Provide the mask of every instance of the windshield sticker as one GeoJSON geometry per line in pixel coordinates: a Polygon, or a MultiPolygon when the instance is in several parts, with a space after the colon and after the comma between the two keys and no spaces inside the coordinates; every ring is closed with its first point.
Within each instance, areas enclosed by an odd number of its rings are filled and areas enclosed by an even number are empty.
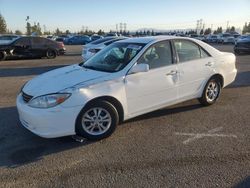
{"type": "Polygon", "coordinates": [[[127,48],[135,50],[139,50],[143,47],[142,46],[131,44],[130,45],[129,44],[127,48]]]}

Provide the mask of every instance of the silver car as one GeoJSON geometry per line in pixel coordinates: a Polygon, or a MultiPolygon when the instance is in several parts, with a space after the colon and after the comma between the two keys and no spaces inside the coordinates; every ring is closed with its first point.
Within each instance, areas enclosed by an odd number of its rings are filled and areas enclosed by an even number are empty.
{"type": "Polygon", "coordinates": [[[111,44],[114,42],[125,39],[127,39],[127,37],[106,37],[101,39],[100,39],[92,42],[85,45],[83,45],[82,53],[82,57],[83,61],[85,61],[87,60],[98,52],[102,49],[111,44]]]}

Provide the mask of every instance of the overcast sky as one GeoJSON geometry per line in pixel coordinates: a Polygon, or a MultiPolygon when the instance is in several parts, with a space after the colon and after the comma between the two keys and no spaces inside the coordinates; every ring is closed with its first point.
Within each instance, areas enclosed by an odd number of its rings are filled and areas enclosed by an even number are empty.
{"type": "Polygon", "coordinates": [[[250,22],[250,0],[175,0],[125,0],[121,1],[117,0],[46,0],[0,0],[0,12],[4,17],[7,23],[8,28],[14,31],[18,29],[25,32],[26,17],[30,16],[30,23],[39,22],[43,30],[45,25],[47,30],[54,31],[57,27],[62,30],[80,31],[83,26],[96,31],[100,29],[107,31],[116,29],[116,24],[121,22],[126,23],[129,30],[135,30],[141,28],[172,29],[178,29],[195,28],[198,19],[202,19],[206,27],[210,27],[213,23],[213,30],[218,26],[226,27],[228,20],[230,26],[242,27],[246,21],[250,22]]]}

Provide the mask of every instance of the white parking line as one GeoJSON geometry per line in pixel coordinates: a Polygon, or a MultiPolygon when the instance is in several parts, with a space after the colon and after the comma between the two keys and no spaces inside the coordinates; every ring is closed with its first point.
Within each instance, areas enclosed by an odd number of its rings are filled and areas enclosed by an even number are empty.
{"type": "Polygon", "coordinates": [[[186,136],[191,136],[191,137],[184,141],[183,140],[183,144],[187,144],[198,139],[205,137],[228,137],[237,138],[237,136],[233,134],[221,134],[215,133],[220,131],[224,128],[223,127],[220,127],[210,130],[206,133],[184,133],[176,132],[175,135],[186,136]]]}

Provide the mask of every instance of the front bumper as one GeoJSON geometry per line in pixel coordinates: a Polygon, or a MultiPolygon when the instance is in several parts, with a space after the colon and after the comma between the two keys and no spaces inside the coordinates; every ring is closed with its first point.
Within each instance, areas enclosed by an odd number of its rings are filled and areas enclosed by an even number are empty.
{"type": "Polygon", "coordinates": [[[28,104],[23,101],[21,94],[17,95],[17,99],[16,103],[20,121],[25,128],[26,128],[35,134],[41,137],[48,138],[53,138],[71,135],[75,135],[75,122],[78,115],[82,108],[82,106],[73,107],[67,108],[60,105],[57,106],[52,108],[44,109],[33,108],[27,105],[28,104]]]}

